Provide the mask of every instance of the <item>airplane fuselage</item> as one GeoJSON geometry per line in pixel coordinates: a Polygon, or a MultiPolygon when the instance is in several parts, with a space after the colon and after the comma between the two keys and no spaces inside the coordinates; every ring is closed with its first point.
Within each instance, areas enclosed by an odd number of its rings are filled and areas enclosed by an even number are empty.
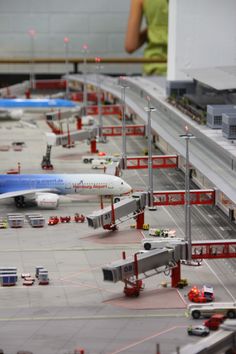
{"type": "Polygon", "coordinates": [[[31,190],[35,192],[35,190],[49,190],[54,193],[63,195],[76,193],[84,195],[109,195],[124,194],[129,192],[130,186],[120,178],[111,175],[99,174],[35,174],[31,175],[0,175],[0,194],[14,192],[27,191],[31,190]]]}

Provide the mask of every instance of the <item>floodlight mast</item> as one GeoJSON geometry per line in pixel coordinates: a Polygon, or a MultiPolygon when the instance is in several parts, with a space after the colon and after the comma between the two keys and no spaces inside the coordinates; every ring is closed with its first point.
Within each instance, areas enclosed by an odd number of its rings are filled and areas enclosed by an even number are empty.
{"type": "Polygon", "coordinates": [[[35,29],[30,29],[28,32],[28,33],[30,37],[30,51],[31,55],[30,72],[30,87],[33,91],[34,90],[36,86],[35,79],[34,63],[35,55],[35,39],[36,33],[35,29]]]}
{"type": "Polygon", "coordinates": [[[190,191],[190,180],[189,158],[189,141],[190,139],[194,139],[195,137],[194,135],[190,133],[188,128],[186,125],[185,130],[185,134],[180,134],[179,136],[184,139],[185,139],[186,145],[186,151],[185,162],[186,166],[185,171],[185,239],[188,243],[188,261],[191,262],[192,260],[192,250],[191,229],[191,212],[190,191]]]}
{"type": "Polygon", "coordinates": [[[154,200],[153,195],[153,173],[152,154],[152,138],[151,119],[151,113],[157,110],[155,108],[151,106],[151,100],[149,96],[147,96],[147,100],[148,106],[144,108],[147,113],[147,129],[148,149],[148,166],[149,184],[148,188],[149,198],[148,205],[150,210],[155,210],[153,203],[154,200]]]}
{"type": "Polygon", "coordinates": [[[127,165],[127,159],[126,140],[126,89],[129,88],[127,81],[126,82],[125,77],[120,77],[119,80],[119,84],[121,88],[121,100],[122,118],[122,153],[123,169],[126,169],[127,165]]]}
{"type": "Polygon", "coordinates": [[[101,109],[101,78],[100,76],[102,67],[101,64],[101,58],[99,57],[95,57],[96,68],[96,72],[97,90],[97,96],[98,114],[99,121],[98,130],[98,136],[99,142],[103,142],[103,135],[102,131],[103,123],[103,119],[101,109]]]}
{"type": "Polygon", "coordinates": [[[66,83],[66,90],[65,94],[66,98],[69,98],[69,82],[68,78],[69,72],[69,39],[68,37],[64,37],[64,41],[65,55],[65,67],[66,83]]]}
{"type": "Polygon", "coordinates": [[[87,104],[87,62],[88,46],[87,44],[83,44],[82,50],[83,56],[83,67],[84,77],[83,94],[83,104],[86,110],[87,104]]]}

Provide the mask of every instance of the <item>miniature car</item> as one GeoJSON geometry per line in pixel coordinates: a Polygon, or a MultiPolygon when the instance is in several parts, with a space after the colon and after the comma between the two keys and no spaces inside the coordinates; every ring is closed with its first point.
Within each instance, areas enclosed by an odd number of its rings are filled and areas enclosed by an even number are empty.
{"type": "Polygon", "coordinates": [[[154,228],[150,228],[149,230],[149,234],[150,236],[165,237],[174,237],[176,236],[176,232],[175,230],[154,228]]]}
{"type": "Polygon", "coordinates": [[[21,283],[25,286],[32,286],[34,283],[35,282],[31,279],[26,279],[28,278],[24,279],[23,283],[21,283]]]}
{"type": "Polygon", "coordinates": [[[71,221],[71,217],[69,216],[61,216],[60,218],[60,222],[63,223],[69,223],[71,221]]]}
{"type": "Polygon", "coordinates": [[[78,213],[77,212],[74,216],[74,221],[78,223],[78,222],[83,223],[85,221],[85,217],[82,213],[81,215],[78,213]]]}
{"type": "Polygon", "coordinates": [[[143,224],[143,230],[149,230],[149,224],[143,224]]]}
{"type": "Polygon", "coordinates": [[[204,325],[210,329],[211,330],[217,330],[221,324],[225,321],[226,318],[224,314],[219,314],[221,313],[212,315],[209,319],[204,322],[204,325]]]}
{"type": "Polygon", "coordinates": [[[214,300],[214,291],[213,287],[208,285],[204,285],[202,289],[202,293],[207,300],[207,302],[210,302],[214,300]]]}
{"type": "Polygon", "coordinates": [[[203,325],[199,325],[197,326],[192,326],[188,327],[187,331],[189,335],[204,336],[205,336],[209,335],[210,331],[209,328],[203,325]]]}
{"type": "Polygon", "coordinates": [[[21,276],[22,280],[23,279],[31,277],[31,274],[30,273],[22,273],[21,276]]]}
{"type": "Polygon", "coordinates": [[[0,221],[0,229],[6,229],[7,227],[7,222],[5,221],[0,221]]]}
{"type": "Polygon", "coordinates": [[[105,156],[107,154],[105,152],[101,151],[98,153],[98,156],[105,156]]]}
{"type": "Polygon", "coordinates": [[[59,223],[59,218],[56,216],[52,216],[49,218],[48,225],[55,225],[59,223]]]}

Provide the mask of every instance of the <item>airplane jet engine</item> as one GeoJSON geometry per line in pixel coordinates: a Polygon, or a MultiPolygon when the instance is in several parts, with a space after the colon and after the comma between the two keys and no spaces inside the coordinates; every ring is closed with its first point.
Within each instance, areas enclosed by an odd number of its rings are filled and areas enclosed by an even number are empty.
{"type": "Polygon", "coordinates": [[[57,194],[51,193],[37,193],[35,200],[38,207],[46,209],[55,209],[58,207],[59,203],[59,197],[57,194]]]}

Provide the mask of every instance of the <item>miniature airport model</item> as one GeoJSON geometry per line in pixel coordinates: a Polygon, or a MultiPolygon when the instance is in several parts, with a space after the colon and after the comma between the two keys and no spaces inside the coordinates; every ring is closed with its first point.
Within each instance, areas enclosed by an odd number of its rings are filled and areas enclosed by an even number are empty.
{"type": "MultiPolygon", "coordinates": [[[[134,244],[129,244],[132,230],[123,241],[123,245],[116,245],[112,240],[116,241],[127,228],[127,224],[134,219],[136,220],[136,227],[140,230],[138,234],[141,235],[144,224],[150,224],[149,230],[155,227],[152,225],[160,225],[159,217],[162,220],[161,225],[167,225],[162,229],[172,229],[174,226],[164,220],[163,215],[164,208],[157,209],[156,214],[152,214],[153,222],[148,219],[148,209],[145,210],[145,222],[144,219],[144,210],[147,204],[147,193],[140,193],[133,196],[135,197],[127,197],[114,204],[114,209],[110,206],[105,206],[103,211],[95,212],[99,207],[89,203],[83,203],[83,207],[76,203],[76,210],[81,215],[85,210],[85,215],[88,216],[88,225],[84,225],[82,221],[77,224],[70,222],[66,222],[67,218],[75,212],[75,204],[60,204],[57,218],[65,221],[54,227],[45,225],[44,229],[44,233],[40,233],[40,228],[36,230],[39,234],[30,235],[30,224],[24,222],[24,228],[2,230],[3,233],[12,231],[12,234],[7,234],[8,242],[14,237],[14,232],[20,232],[19,237],[26,241],[25,246],[30,249],[36,249],[32,242],[36,242],[41,244],[41,255],[45,252],[52,253],[48,247],[48,240],[56,257],[51,258],[50,265],[44,263],[50,271],[50,291],[54,291],[54,286],[58,296],[64,296],[59,292],[62,290],[68,295],[71,289],[76,294],[75,298],[71,297],[67,297],[76,305],[79,301],[83,304],[75,309],[76,313],[80,313],[80,308],[84,310],[84,303],[87,307],[91,303],[89,298],[82,295],[84,291],[94,298],[94,305],[97,309],[97,303],[100,308],[103,304],[100,299],[95,298],[95,294],[99,293],[93,289],[98,285],[86,277],[88,265],[81,262],[85,259],[94,264],[94,271],[98,270],[98,278],[100,278],[101,268],[108,268],[108,274],[117,274],[113,267],[113,262],[117,257],[117,252],[124,248],[127,248],[126,241],[129,246],[126,252],[130,254],[141,252],[137,256],[138,269],[133,256],[129,257],[125,260],[118,261],[122,270],[124,278],[124,286],[122,289],[126,296],[138,296],[141,291],[144,291],[144,295],[140,296],[141,300],[149,296],[149,285],[155,283],[147,275],[156,275],[156,279],[166,279],[168,284],[166,291],[172,290],[175,291],[177,287],[184,298],[188,282],[181,278],[179,284],[172,284],[173,288],[169,289],[170,274],[172,274],[174,282],[179,279],[176,273],[178,268],[177,263],[186,257],[186,253],[181,254],[181,249],[186,252],[186,244],[184,243],[175,247],[169,243],[165,243],[167,249],[154,249],[147,252],[139,251],[141,240],[136,235],[136,244],[138,241],[138,246],[134,244]],[[90,240],[99,235],[99,237],[93,245],[94,251],[88,246],[82,238],[91,231],[90,240]],[[68,269],[63,276],[56,277],[58,267],[63,274],[64,268],[63,264],[67,253],[70,259],[67,261],[68,269]],[[154,261],[154,253],[159,255],[159,260],[161,263],[156,264],[154,261]],[[101,260],[97,262],[97,257],[100,252],[104,252],[101,260]],[[142,266],[142,262],[145,264],[144,277],[141,276],[142,266]],[[116,231],[119,226],[119,231],[109,232],[113,226],[116,231]],[[51,264],[53,263],[54,270],[51,274],[51,264]],[[102,248],[99,244],[99,238],[103,243],[102,248]],[[97,227],[104,227],[98,232],[97,227]],[[126,273],[125,261],[127,266],[128,271],[126,273]],[[86,257],[81,256],[86,251],[86,257]],[[93,253],[89,259],[89,252],[93,253]],[[103,266],[108,261],[109,265],[103,266]],[[76,252],[76,258],[72,258],[76,252]],[[73,263],[73,269],[69,267],[73,263]],[[181,284],[185,284],[182,290],[181,284]],[[89,230],[88,226],[93,226],[89,230]],[[154,263],[150,262],[151,258],[154,263]],[[136,278],[137,272],[139,276],[136,278]]],[[[203,240],[194,233],[195,239],[199,240],[198,242],[194,241],[192,247],[192,254],[193,260],[201,260],[200,272],[204,264],[203,259],[217,258],[229,256],[235,257],[235,244],[233,239],[219,241],[218,243],[213,234],[212,241],[203,240]]],[[[154,192],[154,203],[160,206],[176,205],[175,210],[184,204],[184,190],[166,190],[163,186],[154,192]]],[[[209,207],[193,207],[197,210],[206,210],[208,214],[213,212],[211,205],[214,205],[216,193],[215,190],[211,188],[207,190],[191,190],[191,200],[195,203],[192,205],[204,205],[209,207]]],[[[122,171],[122,178],[133,186],[135,182],[134,178],[126,179],[129,174],[138,171],[133,171],[136,167],[140,168],[140,172],[147,167],[147,156],[143,157],[133,154],[133,156],[128,156],[127,161],[130,168],[122,171]]],[[[177,154],[170,157],[161,154],[159,158],[155,156],[155,165],[168,166],[172,165],[176,167],[169,167],[169,172],[176,173],[176,168],[179,164],[177,154]]],[[[113,283],[109,279],[105,284],[99,283],[99,289],[109,289],[109,293],[103,294],[103,300],[109,300],[122,293],[118,281],[114,288],[112,287],[113,283]]],[[[185,336],[185,342],[189,342],[188,335],[186,329],[192,321],[188,318],[182,317],[183,310],[177,310],[178,322],[184,326],[175,330],[180,331],[180,338],[185,336]]],[[[154,308],[145,310],[145,316],[154,315],[156,324],[155,326],[159,326],[159,317],[158,310],[154,308]]],[[[144,319],[142,319],[143,323],[142,329],[147,337],[154,333],[152,324],[150,328],[144,319]]],[[[58,170],[58,157],[63,153],[55,149],[53,156],[54,159],[53,164],[55,169],[58,170]]],[[[75,165],[77,170],[87,168],[86,164],[77,160],[75,165]]],[[[42,212],[45,220],[49,220],[50,214],[45,208],[42,212]]],[[[48,274],[42,270],[42,282],[48,281],[48,274]]],[[[221,294],[218,287],[216,293],[217,298],[223,299],[227,296],[221,294]]],[[[32,269],[22,269],[22,264],[17,262],[17,267],[22,271],[28,271],[32,272],[32,269]]],[[[171,299],[168,304],[168,312],[173,312],[171,299]]],[[[122,315],[124,311],[118,306],[115,311],[122,315]]],[[[69,153],[65,150],[63,155],[73,156],[74,152],[69,153]]],[[[202,284],[209,284],[209,279],[205,281],[199,279],[202,284]]],[[[155,169],[156,174],[162,174],[161,169],[155,169]]],[[[190,275],[187,277],[191,285],[191,280],[195,278],[190,275]]],[[[80,156],[87,156],[84,150],[80,152],[80,156]]],[[[165,318],[161,318],[162,326],[165,322],[165,318]]],[[[179,231],[176,237],[171,240],[179,239],[179,231]]],[[[186,273],[184,264],[181,272],[186,273]]],[[[10,202],[5,208],[12,208],[10,202]]],[[[140,314],[142,314],[142,306],[139,305],[140,314]]],[[[145,342],[145,347],[149,347],[150,343],[145,342]]],[[[46,292],[42,289],[42,295],[45,296],[46,292]]],[[[172,326],[176,326],[176,317],[175,319],[172,326]]],[[[154,299],[151,306],[155,306],[155,300],[154,299]]],[[[168,242],[168,237],[162,238],[168,242]]],[[[86,342],[82,347],[87,348],[86,342]]],[[[112,151],[108,151],[108,155],[111,155],[112,151]]],[[[152,239],[159,240],[159,236],[152,239]]],[[[154,295],[158,299],[158,292],[154,295]]],[[[108,130],[115,132],[114,128],[108,130]]],[[[168,333],[169,338],[173,333],[168,333]]],[[[45,261],[49,258],[45,255],[45,261]]],[[[215,220],[211,219],[212,225],[215,220]]],[[[168,322],[172,321],[170,316],[168,322]]],[[[63,164],[66,170],[67,165],[63,164]]],[[[167,210],[171,213],[171,208],[167,210]]],[[[183,304],[184,308],[186,308],[186,304],[183,304]]],[[[136,319],[131,319],[135,323],[136,319]]],[[[141,333],[141,338],[145,337],[141,333]]],[[[71,222],[74,218],[71,216],[71,222]]],[[[158,226],[154,229],[160,229],[158,226]]],[[[147,236],[146,240],[151,237],[147,236]]],[[[145,233],[149,233],[148,229],[145,233]]],[[[191,272],[190,268],[187,272],[191,272]]],[[[109,305],[111,309],[114,307],[109,305]]],[[[64,307],[64,311],[68,310],[64,307]]],[[[75,344],[70,344],[76,347],[75,344]]],[[[61,149],[59,145],[58,150],[61,149]]],[[[214,288],[216,288],[214,281],[214,288]]]]}

